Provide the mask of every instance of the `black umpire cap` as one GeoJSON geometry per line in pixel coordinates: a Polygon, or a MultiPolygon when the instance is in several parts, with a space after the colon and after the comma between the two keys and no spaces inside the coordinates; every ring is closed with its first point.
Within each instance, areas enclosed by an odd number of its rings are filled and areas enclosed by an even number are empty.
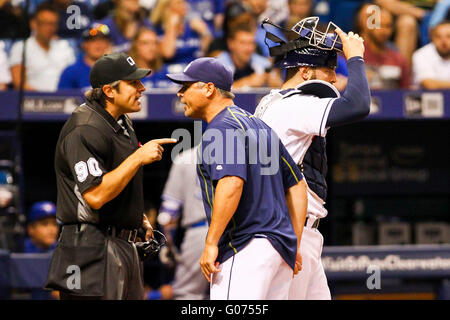
{"type": "Polygon", "coordinates": [[[151,69],[138,68],[131,57],[124,53],[114,53],[112,54],[106,54],[95,62],[90,72],[90,82],[93,88],[99,88],[107,84],[120,80],[134,80],[141,79],[147,76],[151,73],[151,69]]]}

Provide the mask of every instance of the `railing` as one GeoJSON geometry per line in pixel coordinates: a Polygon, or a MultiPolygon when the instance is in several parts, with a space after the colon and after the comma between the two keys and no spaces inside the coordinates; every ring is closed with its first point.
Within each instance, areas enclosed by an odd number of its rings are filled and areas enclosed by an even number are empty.
{"type": "MultiPolygon", "coordinates": [[[[391,292],[402,291],[401,285],[392,285],[392,280],[408,279],[433,282],[437,292],[436,297],[442,299],[450,299],[450,286],[448,280],[450,276],[450,244],[440,245],[409,245],[387,246],[335,246],[323,247],[322,260],[330,287],[332,291],[337,288],[339,292],[345,292],[345,286],[350,283],[357,284],[362,288],[367,286],[368,277],[379,274],[379,288],[372,288],[371,293],[381,293],[387,289],[391,292]]],[[[10,253],[4,250],[0,250],[0,298],[7,298],[11,289],[35,289],[42,288],[46,280],[51,254],[28,254],[10,253]]],[[[416,290],[420,291],[422,287],[418,285],[416,290]]]]}
{"type": "MultiPolygon", "coordinates": [[[[420,119],[450,119],[450,91],[424,91],[397,90],[393,91],[372,91],[372,99],[371,112],[367,120],[397,120],[420,119]]],[[[83,93],[79,91],[66,90],[54,93],[26,92],[24,100],[21,121],[64,121],[76,107],[84,101],[83,93]]],[[[174,91],[153,89],[141,98],[142,110],[138,113],[133,114],[133,118],[139,121],[191,121],[184,116],[183,106],[179,101],[174,91]]],[[[0,92],[0,122],[19,121],[19,94],[15,91],[0,92]]],[[[261,97],[268,93],[270,89],[260,89],[256,90],[236,92],[235,104],[249,111],[253,112],[261,97]]]]}

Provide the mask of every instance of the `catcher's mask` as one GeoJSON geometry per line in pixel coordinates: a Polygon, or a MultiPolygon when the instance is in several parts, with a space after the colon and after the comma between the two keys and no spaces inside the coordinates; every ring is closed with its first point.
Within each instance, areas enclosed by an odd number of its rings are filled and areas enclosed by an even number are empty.
{"type": "Polygon", "coordinates": [[[336,68],[337,64],[337,51],[342,52],[342,45],[335,30],[339,27],[332,22],[329,22],[327,28],[323,32],[318,30],[319,17],[309,17],[300,21],[289,30],[277,25],[273,23],[267,18],[263,21],[261,26],[266,32],[265,42],[269,49],[270,55],[275,58],[275,66],[283,69],[301,66],[324,67],[336,68]]]}

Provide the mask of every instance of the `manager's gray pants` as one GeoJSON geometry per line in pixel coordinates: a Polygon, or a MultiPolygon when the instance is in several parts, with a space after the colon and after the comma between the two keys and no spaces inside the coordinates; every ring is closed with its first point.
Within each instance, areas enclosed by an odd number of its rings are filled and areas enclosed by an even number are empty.
{"type": "Polygon", "coordinates": [[[180,261],[176,268],[175,277],[173,286],[174,296],[175,300],[203,300],[207,298],[209,284],[208,282],[202,273],[199,262],[203,252],[206,235],[208,231],[208,225],[187,229],[181,247],[180,261]]]}

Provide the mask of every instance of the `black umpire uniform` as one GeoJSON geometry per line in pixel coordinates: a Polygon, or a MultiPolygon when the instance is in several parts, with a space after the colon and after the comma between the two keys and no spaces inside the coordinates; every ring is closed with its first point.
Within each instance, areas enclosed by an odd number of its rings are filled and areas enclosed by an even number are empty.
{"type": "MultiPolygon", "coordinates": [[[[46,287],[61,291],[61,299],[144,299],[144,294],[142,265],[134,243],[138,229],[142,226],[144,209],[143,198],[143,171],[141,167],[120,194],[97,210],[92,209],[86,202],[83,196],[83,192],[102,183],[103,175],[115,169],[129,156],[140,147],[129,118],[124,114],[119,117],[118,122],[97,100],[88,100],[75,110],[62,129],[56,146],[55,165],[58,195],[57,200],[57,217],[63,224],[62,231],[52,258],[46,287]]],[[[119,80],[127,80],[140,79],[149,74],[150,70],[137,68],[132,59],[123,53],[104,56],[96,62],[91,72],[91,83],[94,88],[119,80]]]]}

